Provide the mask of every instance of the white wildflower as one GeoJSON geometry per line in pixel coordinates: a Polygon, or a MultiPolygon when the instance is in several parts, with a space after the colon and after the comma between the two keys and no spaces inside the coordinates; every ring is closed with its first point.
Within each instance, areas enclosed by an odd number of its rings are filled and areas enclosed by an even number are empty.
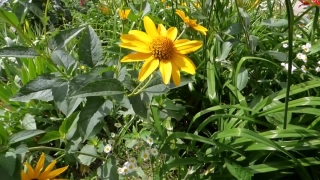
{"type": "Polygon", "coordinates": [[[320,72],[320,67],[318,67],[314,70],[317,72],[320,72]]]}
{"type": "Polygon", "coordinates": [[[125,162],[124,165],[128,170],[128,174],[129,173],[133,172],[136,166],[135,165],[135,164],[129,162],[125,162]]]}
{"type": "Polygon", "coordinates": [[[309,43],[304,44],[306,45],[302,45],[302,49],[307,53],[310,52],[311,44],[309,43]]]}
{"type": "Polygon", "coordinates": [[[149,159],[149,152],[147,151],[142,151],[141,156],[141,158],[145,161],[149,159]]]}
{"type": "MultiPolygon", "coordinates": [[[[282,65],[288,72],[288,63],[281,63],[281,67],[282,65]]],[[[296,70],[297,68],[296,67],[292,65],[292,72],[296,70]]]]}
{"type": "Polygon", "coordinates": [[[305,65],[302,65],[301,69],[303,72],[304,73],[308,72],[307,71],[307,67],[306,69],[305,65]]]}
{"type": "Polygon", "coordinates": [[[153,156],[157,156],[159,154],[157,149],[156,148],[152,148],[150,151],[150,152],[153,156]]]}
{"type": "Polygon", "coordinates": [[[302,36],[298,34],[295,36],[300,39],[301,37],[302,39],[302,36]]]}
{"type": "Polygon", "coordinates": [[[115,133],[111,133],[111,137],[113,138],[117,135],[115,133]]]}
{"type": "Polygon", "coordinates": [[[150,136],[147,140],[147,142],[151,147],[153,145],[154,141],[150,136]]]}
{"type": "Polygon", "coordinates": [[[301,53],[297,53],[296,57],[301,60],[303,60],[306,64],[307,60],[307,56],[305,54],[301,53]]]}
{"type": "Polygon", "coordinates": [[[115,123],[114,126],[118,128],[120,128],[122,126],[121,123],[115,123]]]}
{"type": "Polygon", "coordinates": [[[287,48],[288,46],[288,44],[286,43],[282,45],[284,47],[282,48],[287,48]]]}
{"type": "Polygon", "coordinates": [[[137,162],[136,158],[132,157],[128,159],[128,163],[129,162],[133,164],[136,164],[137,162]]]}
{"type": "Polygon", "coordinates": [[[112,146],[109,144],[107,144],[104,148],[104,152],[106,153],[110,153],[112,149],[112,146]]]}
{"type": "Polygon", "coordinates": [[[118,174],[123,175],[124,173],[123,168],[118,168],[117,170],[118,174]]]}
{"type": "Polygon", "coordinates": [[[123,174],[123,175],[127,175],[129,172],[128,168],[125,166],[123,168],[122,166],[123,174]]]}

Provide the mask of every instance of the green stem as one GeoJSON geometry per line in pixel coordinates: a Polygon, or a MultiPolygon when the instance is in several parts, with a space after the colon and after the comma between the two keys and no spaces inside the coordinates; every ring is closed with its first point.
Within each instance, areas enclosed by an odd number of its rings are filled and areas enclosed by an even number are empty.
{"type": "MultiPolygon", "coordinates": [[[[37,146],[39,147],[33,147],[29,148],[29,151],[47,150],[53,151],[64,152],[66,151],[63,149],[51,147],[41,146],[37,146]]],[[[81,152],[79,151],[75,151],[72,153],[75,153],[88,156],[92,157],[105,161],[107,161],[107,159],[103,157],[90,154],[81,152]]]]}
{"type": "Polygon", "coordinates": [[[140,86],[142,86],[143,82],[141,82],[128,96],[127,94],[128,97],[139,94],[139,93],[143,91],[150,82],[153,76],[152,73],[149,77],[148,81],[147,81],[141,89],[140,86]]]}
{"type": "Polygon", "coordinates": [[[316,8],[315,11],[313,22],[312,27],[310,34],[310,41],[311,43],[315,40],[314,39],[315,34],[319,32],[318,29],[319,28],[318,25],[319,11],[319,7],[314,7],[316,8]]]}
{"type": "Polygon", "coordinates": [[[285,129],[287,128],[288,116],[288,107],[289,97],[291,82],[292,64],[293,58],[294,60],[293,51],[293,36],[294,16],[292,7],[291,0],[285,0],[288,18],[288,46],[289,44],[288,51],[289,51],[288,58],[288,74],[287,79],[286,96],[285,103],[284,120],[283,129],[285,129]]]}

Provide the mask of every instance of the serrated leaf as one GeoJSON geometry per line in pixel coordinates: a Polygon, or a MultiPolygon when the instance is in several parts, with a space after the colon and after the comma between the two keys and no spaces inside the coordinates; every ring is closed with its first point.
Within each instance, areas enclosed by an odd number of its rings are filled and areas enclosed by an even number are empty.
{"type": "Polygon", "coordinates": [[[101,79],[103,80],[98,80],[94,82],[88,84],[83,87],[82,87],[77,91],[72,94],[71,97],[80,97],[99,96],[108,96],[120,94],[123,94],[124,92],[122,85],[118,80],[114,79],[101,79]]]}
{"type": "Polygon", "coordinates": [[[52,53],[51,57],[54,63],[57,63],[55,64],[65,67],[68,71],[75,63],[76,62],[74,58],[65,51],[63,50],[56,50],[52,53]]]}
{"type": "Polygon", "coordinates": [[[64,82],[64,80],[55,78],[55,76],[51,75],[42,75],[44,76],[40,76],[33,80],[29,82],[19,90],[19,92],[13,97],[9,100],[14,101],[27,102],[33,99],[35,99],[45,101],[49,101],[53,100],[52,90],[51,89],[56,86],[58,86],[64,82]]]}
{"type": "Polygon", "coordinates": [[[79,57],[79,61],[84,64],[88,65],[90,67],[94,67],[99,62],[103,61],[103,52],[100,40],[98,36],[95,32],[93,28],[90,26],[89,26],[84,29],[83,34],[80,40],[79,45],[79,52],[78,50],[79,57]]]}
{"type": "Polygon", "coordinates": [[[36,136],[40,134],[45,133],[45,131],[41,130],[25,130],[14,134],[9,137],[9,144],[12,144],[29,138],[36,136]]]}
{"type": "Polygon", "coordinates": [[[272,18],[262,21],[261,25],[264,25],[274,27],[278,27],[287,26],[288,24],[288,23],[287,19],[275,19],[272,18]]]}
{"type": "Polygon", "coordinates": [[[68,91],[69,91],[68,87],[69,87],[68,83],[63,83],[59,86],[55,87],[52,88],[52,92],[54,100],[57,106],[62,113],[68,117],[70,116],[83,100],[83,98],[69,98],[68,95],[68,91]]]}
{"type": "Polygon", "coordinates": [[[22,127],[27,130],[33,130],[37,129],[36,124],[34,117],[34,116],[31,115],[27,113],[27,115],[26,113],[22,121],[22,127]]]}
{"type": "MultiPolygon", "coordinates": [[[[92,145],[88,145],[88,144],[86,145],[82,148],[80,152],[82,153],[89,154],[94,156],[98,156],[98,155],[94,146],[92,145]]],[[[81,164],[85,165],[90,166],[90,164],[97,158],[91,157],[93,156],[88,156],[81,154],[78,157],[79,161],[80,159],[81,164]]]]}
{"type": "Polygon", "coordinates": [[[50,142],[54,140],[60,139],[60,133],[57,131],[49,131],[51,132],[47,132],[38,142],[40,144],[44,144],[50,142]]]}
{"type": "Polygon", "coordinates": [[[109,100],[106,101],[104,98],[98,97],[89,97],[91,98],[87,98],[87,101],[85,106],[81,111],[80,116],[79,114],[78,128],[83,139],[87,139],[98,123],[104,120],[104,118],[110,111],[113,107],[113,103],[109,100]]]}
{"type": "Polygon", "coordinates": [[[0,50],[0,57],[15,57],[28,58],[38,56],[38,55],[32,48],[28,47],[16,46],[12,46],[14,47],[5,47],[1,49],[0,50]]]}
{"type": "Polygon", "coordinates": [[[239,180],[251,180],[251,176],[252,178],[254,174],[250,171],[249,170],[226,159],[225,160],[226,166],[230,173],[239,180]]]}
{"type": "Polygon", "coordinates": [[[62,31],[58,34],[53,37],[49,42],[49,47],[54,50],[63,48],[66,44],[80,33],[86,27],[77,27],[79,28],[74,28],[62,31]]]}

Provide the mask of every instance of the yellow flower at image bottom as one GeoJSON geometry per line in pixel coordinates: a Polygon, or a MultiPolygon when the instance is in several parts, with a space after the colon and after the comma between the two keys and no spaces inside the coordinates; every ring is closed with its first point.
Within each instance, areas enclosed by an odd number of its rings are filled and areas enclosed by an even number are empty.
{"type": "Polygon", "coordinates": [[[69,167],[67,166],[51,171],[54,166],[55,166],[56,162],[56,160],[52,161],[42,172],[45,160],[45,156],[44,153],[42,153],[39,160],[34,170],[31,165],[27,163],[25,163],[25,164],[27,168],[27,172],[24,172],[22,169],[21,176],[21,180],[50,180],[62,173],[69,167]]]}
{"type": "Polygon", "coordinates": [[[187,57],[186,54],[193,52],[197,50],[202,46],[202,42],[200,41],[184,39],[176,39],[178,31],[176,27],[172,27],[167,30],[162,24],[158,24],[158,29],[152,20],[146,15],[143,20],[144,25],[146,33],[138,30],[130,30],[128,34],[125,34],[121,36],[122,43],[118,46],[129,49],[137,51],[122,58],[120,62],[134,62],[145,61],[140,71],[138,78],[140,81],[144,81],[153,72],[159,67],[159,70],[162,76],[164,84],[168,84],[172,76],[173,81],[176,86],[180,85],[180,71],[182,71],[191,74],[195,74],[195,70],[196,68],[192,60],[187,57]]]}

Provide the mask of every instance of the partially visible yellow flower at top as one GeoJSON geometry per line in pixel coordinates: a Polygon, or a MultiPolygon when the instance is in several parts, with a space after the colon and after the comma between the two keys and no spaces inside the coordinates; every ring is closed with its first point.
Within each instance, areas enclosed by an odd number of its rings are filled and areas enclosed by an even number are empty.
{"type": "Polygon", "coordinates": [[[152,20],[146,15],[143,20],[144,25],[146,33],[138,30],[130,30],[128,34],[125,34],[121,36],[122,43],[118,46],[129,49],[136,51],[137,52],[127,55],[121,59],[121,62],[136,62],[145,61],[140,71],[138,78],[140,81],[144,81],[149,75],[159,67],[159,70],[162,76],[164,84],[168,84],[172,76],[173,81],[176,86],[180,85],[180,70],[190,74],[195,74],[195,70],[196,68],[192,60],[187,57],[186,54],[193,52],[197,50],[202,46],[202,42],[200,41],[184,39],[176,39],[178,31],[176,27],[172,27],[167,30],[162,24],[158,24],[157,28],[152,20]]]}
{"type": "Polygon", "coordinates": [[[39,160],[34,170],[31,165],[27,163],[25,163],[25,164],[27,168],[27,172],[21,171],[21,180],[49,180],[57,176],[65,171],[68,167],[68,166],[51,171],[54,166],[55,166],[56,162],[56,160],[53,161],[43,170],[44,165],[45,157],[44,153],[42,153],[39,160]]]}
{"type": "Polygon", "coordinates": [[[196,8],[200,8],[200,3],[193,3],[196,8]]]}
{"type": "Polygon", "coordinates": [[[248,11],[252,10],[257,7],[260,3],[261,0],[237,0],[237,3],[239,7],[244,8],[248,11]]]}
{"type": "Polygon", "coordinates": [[[196,20],[191,19],[187,16],[186,16],[184,12],[180,10],[176,10],[176,14],[178,14],[184,22],[185,24],[189,25],[189,26],[197,31],[199,31],[201,34],[206,35],[206,33],[208,30],[208,29],[202,26],[197,24],[196,20]]]}
{"type": "Polygon", "coordinates": [[[100,3],[98,7],[98,8],[103,14],[108,15],[110,11],[108,7],[106,7],[108,6],[102,3],[100,3]]]}
{"type": "Polygon", "coordinates": [[[118,11],[120,19],[124,20],[128,19],[128,17],[131,11],[130,9],[124,10],[119,9],[118,11]]]}

